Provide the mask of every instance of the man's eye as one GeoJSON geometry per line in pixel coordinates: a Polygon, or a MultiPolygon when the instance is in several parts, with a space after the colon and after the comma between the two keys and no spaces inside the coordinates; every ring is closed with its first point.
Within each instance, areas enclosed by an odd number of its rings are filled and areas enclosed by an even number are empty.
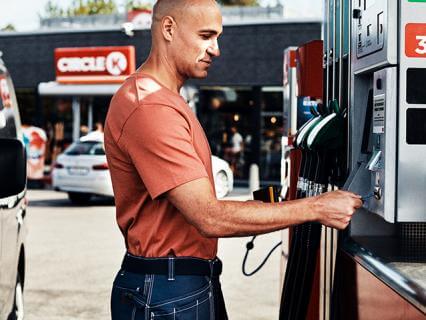
{"type": "Polygon", "coordinates": [[[206,40],[210,39],[210,35],[208,35],[202,34],[201,37],[203,40],[206,40]]]}

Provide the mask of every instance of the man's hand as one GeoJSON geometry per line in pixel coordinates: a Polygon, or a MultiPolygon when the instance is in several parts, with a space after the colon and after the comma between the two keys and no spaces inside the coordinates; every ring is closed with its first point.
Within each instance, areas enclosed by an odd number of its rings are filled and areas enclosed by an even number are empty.
{"type": "Polygon", "coordinates": [[[355,210],[362,206],[362,202],[361,197],[353,193],[339,190],[339,191],[328,192],[315,197],[310,198],[312,210],[316,220],[322,224],[331,227],[339,229],[345,229],[349,223],[355,210]]]}

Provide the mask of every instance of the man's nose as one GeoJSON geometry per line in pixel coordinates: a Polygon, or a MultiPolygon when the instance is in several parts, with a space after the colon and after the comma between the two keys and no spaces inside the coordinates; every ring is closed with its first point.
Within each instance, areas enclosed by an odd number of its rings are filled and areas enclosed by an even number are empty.
{"type": "Polygon", "coordinates": [[[219,47],[218,42],[217,40],[213,40],[215,41],[208,47],[207,51],[211,56],[215,56],[216,57],[220,56],[220,51],[219,47]]]}

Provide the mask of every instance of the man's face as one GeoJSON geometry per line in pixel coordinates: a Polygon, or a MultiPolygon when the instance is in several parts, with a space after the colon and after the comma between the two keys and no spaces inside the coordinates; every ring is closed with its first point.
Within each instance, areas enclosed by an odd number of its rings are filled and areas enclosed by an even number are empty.
{"type": "Polygon", "coordinates": [[[213,58],[220,55],[218,44],[218,38],[222,32],[222,18],[219,10],[216,5],[206,4],[202,4],[191,7],[186,14],[176,21],[177,27],[175,37],[172,46],[172,52],[178,73],[187,78],[206,78],[208,70],[212,62],[213,58]]]}

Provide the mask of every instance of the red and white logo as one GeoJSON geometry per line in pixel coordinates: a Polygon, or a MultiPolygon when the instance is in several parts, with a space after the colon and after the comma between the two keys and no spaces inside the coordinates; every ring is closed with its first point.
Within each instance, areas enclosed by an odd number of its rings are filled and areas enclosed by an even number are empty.
{"type": "Polygon", "coordinates": [[[124,79],[135,71],[135,51],[133,46],[128,46],[124,47],[103,47],[81,48],[59,48],[55,50],[56,76],[58,82],[63,83],[118,83],[123,81],[124,79]]]}
{"type": "Polygon", "coordinates": [[[405,28],[405,53],[407,57],[422,58],[426,58],[426,24],[422,23],[408,23],[405,28]]]}
{"type": "Polygon", "coordinates": [[[120,52],[115,51],[109,54],[106,59],[106,68],[108,72],[112,75],[118,76],[119,75],[124,72],[127,68],[127,64],[128,64],[126,56],[120,52]]]}

